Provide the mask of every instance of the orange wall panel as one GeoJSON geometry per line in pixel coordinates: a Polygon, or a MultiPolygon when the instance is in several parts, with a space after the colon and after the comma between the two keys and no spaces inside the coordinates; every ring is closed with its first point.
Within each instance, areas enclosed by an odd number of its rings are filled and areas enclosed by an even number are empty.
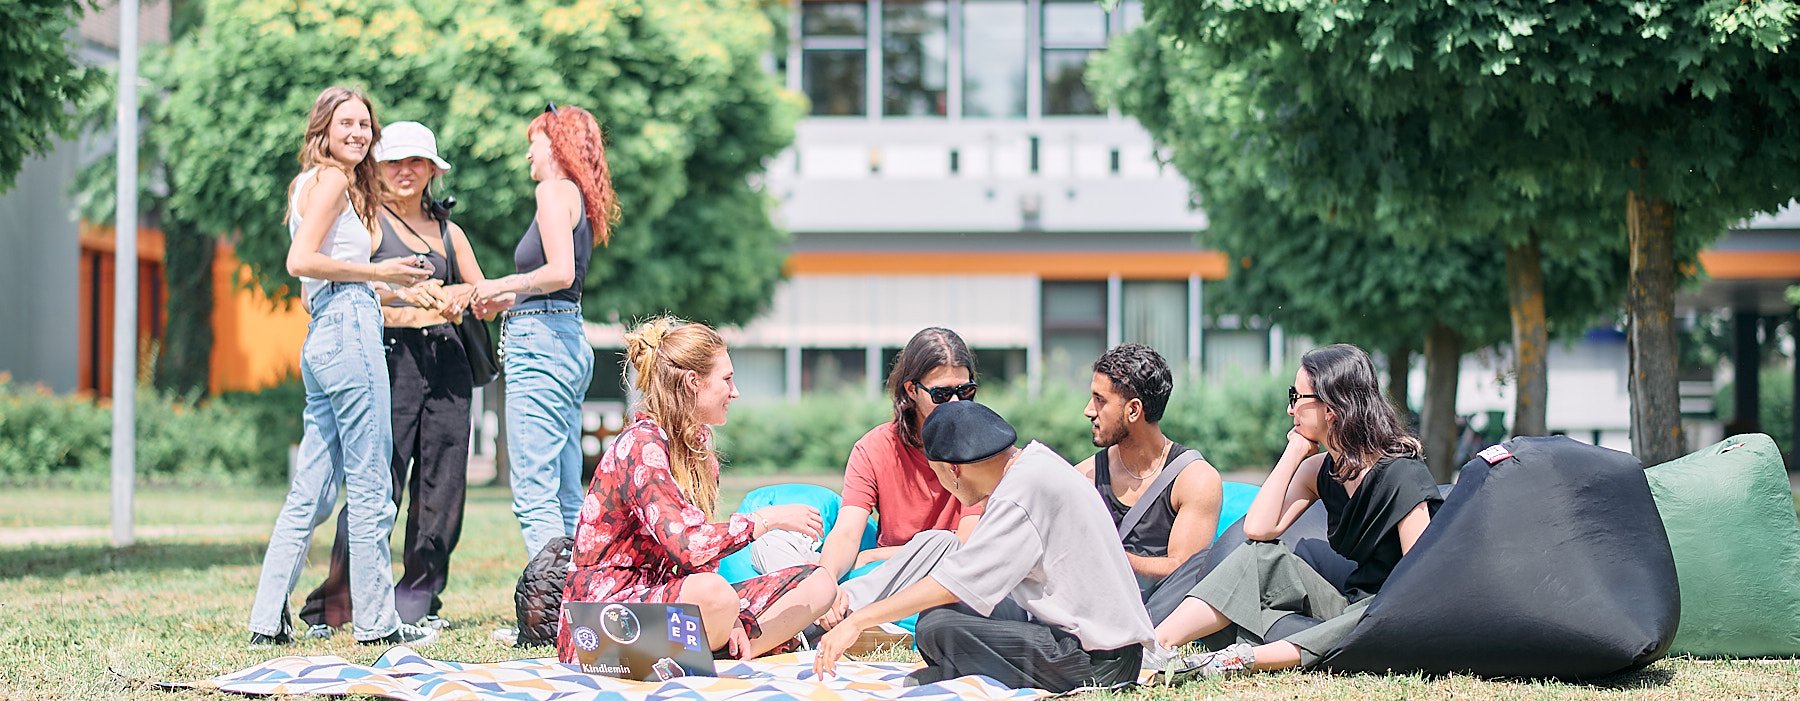
{"type": "Polygon", "coordinates": [[[211,389],[213,393],[258,390],[299,375],[299,354],[310,317],[298,302],[274,302],[258,290],[241,287],[236,282],[236,276],[249,274],[248,269],[235,256],[229,246],[222,245],[215,259],[213,271],[215,300],[213,314],[214,339],[211,357],[211,389]]]}

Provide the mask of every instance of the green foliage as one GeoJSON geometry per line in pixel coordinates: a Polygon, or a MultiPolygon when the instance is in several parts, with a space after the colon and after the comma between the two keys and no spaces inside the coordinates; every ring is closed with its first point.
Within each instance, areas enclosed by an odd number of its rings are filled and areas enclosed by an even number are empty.
{"type": "Polygon", "coordinates": [[[595,0],[508,2],[497,0],[338,0],[213,2],[204,4],[202,26],[179,41],[146,77],[167,96],[149,110],[149,137],[166,160],[169,214],[193,223],[199,230],[236,237],[236,249],[264,291],[289,296],[296,287],[283,268],[289,237],[282,217],[307,112],[320,89],[339,83],[368,90],[380,121],[418,120],[435,131],[441,152],[455,167],[435,190],[458,197],[457,220],[469,233],[485,273],[510,273],[512,248],[534,215],[533,189],[525,163],[525,127],[549,101],[586,107],[600,120],[608,138],[608,160],[624,214],[610,247],[596,252],[586,282],[586,313],[596,319],[631,318],[669,311],[718,324],[745,323],[766,305],[782,263],[786,235],[771,224],[772,203],[749,183],[765,161],[790,143],[801,106],[759,63],[775,32],[761,6],[751,0],[595,0]]]}
{"type": "MultiPolygon", "coordinates": [[[[806,397],[796,403],[741,404],[732,409],[729,423],[717,430],[720,446],[731,469],[766,470],[797,469],[842,469],[855,442],[872,428],[893,418],[891,406],[883,399],[873,399],[857,394],[806,397]]],[[[1219,469],[1264,469],[1272,465],[1285,445],[1285,434],[1292,424],[1285,414],[1285,390],[1290,377],[1272,375],[1211,382],[1179,380],[1162,425],[1167,436],[1199,450],[1219,469]]],[[[1092,454],[1091,426],[1083,413],[1088,395],[1058,383],[1047,383],[1038,397],[1032,398],[1019,386],[984,388],[980,398],[1014,425],[1022,441],[1039,440],[1075,463],[1092,454]]]]}
{"type": "Polygon", "coordinates": [[[0,35],[0,86],[5,86],[0,109],[0,171],[0,194],[9,190],[26,157],[45,154],[53,143],[52,137],[70,135],[73,124],[70,105],[79,104],[100,82],[102,74],[78,62],[68,36],[90,2],[83,0],[0,0],[0,26],[7,27],[0,35]]]}
{"type": "MultiPolygon", "coordinates": [[[[1759,373],[1759,413],[1760,431],[1774,439],[1784,456],[1792,456],[1794,447],[1794,383],[1791,367],[1771,366],[1764,365],[1759,373]]],[[[1728,424],[1735,419],[1734,383],[1726,383],[1719,387],[1715,396],[1715,405],[1719,421],[1728,424]]]]}
{"type": "MultiPolygon", "coordinates": [[[[140,484],[199,484],[272,483],[287,480],[288,446],[298,441],[301,402],[286,385],[264,398],[284,404],[280,413],[227,401],[198,402],[191,398],[165,394],[140,386],[137,409],[137,473],[140,484]]],[[[108,406],[80,396],[57,396],[40,387],[16,385],[0,376],[0,484],[104,484],[110,474],[111,412],[108,406]]]]}

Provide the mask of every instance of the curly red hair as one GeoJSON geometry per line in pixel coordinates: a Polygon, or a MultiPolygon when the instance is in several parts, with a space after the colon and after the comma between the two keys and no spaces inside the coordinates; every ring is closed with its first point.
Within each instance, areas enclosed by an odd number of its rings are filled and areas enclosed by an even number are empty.
{"type": "Polygon", "coordinates": [[[549,138],[552,154],[558,166],[577,186],[581,193],[594,236],[593,245],[603,246],[609,243],[611,227],[620,218],[620,208],[611,182],[602,132],[597,120],[587,110],[574,106],[558,106],[554,112],[546,110],[528,125],[527,136],[542,132],[549,138]]]}

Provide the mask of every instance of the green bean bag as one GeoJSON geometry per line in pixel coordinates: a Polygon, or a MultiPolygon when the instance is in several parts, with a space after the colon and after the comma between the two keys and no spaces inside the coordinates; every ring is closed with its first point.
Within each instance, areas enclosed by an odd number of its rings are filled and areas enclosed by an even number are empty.
{"type": "Polygon", "coordinates": [[[1650,468],[1646,473],[1674,555],[1680,591],[1681,619],[1670,653],[1707,657],[1800,656],[1800,529],[1782,459],[1776,444],[1765,434],[1746,434],[1733,437],[1682,458],[1650,468]]]}

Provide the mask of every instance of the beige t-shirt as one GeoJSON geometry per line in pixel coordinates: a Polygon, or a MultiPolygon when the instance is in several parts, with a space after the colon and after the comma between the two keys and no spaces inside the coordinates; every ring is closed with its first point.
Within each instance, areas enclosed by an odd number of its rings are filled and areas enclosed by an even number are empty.
{"type": "Polygon", "coordinates": [[[1154,641],[1153,628],[1139,594],[1138,585],[1118,541],[1116,527],[1090,482],[1058,454],[1040,443],[1031,442],[1000,481],[968,543],[934,567],[931,576],[979,614],[990,615],[997,604],[1009,596],[1037,621],[1074,634],[1088,651],[1105,651],[1154,641]]]}

